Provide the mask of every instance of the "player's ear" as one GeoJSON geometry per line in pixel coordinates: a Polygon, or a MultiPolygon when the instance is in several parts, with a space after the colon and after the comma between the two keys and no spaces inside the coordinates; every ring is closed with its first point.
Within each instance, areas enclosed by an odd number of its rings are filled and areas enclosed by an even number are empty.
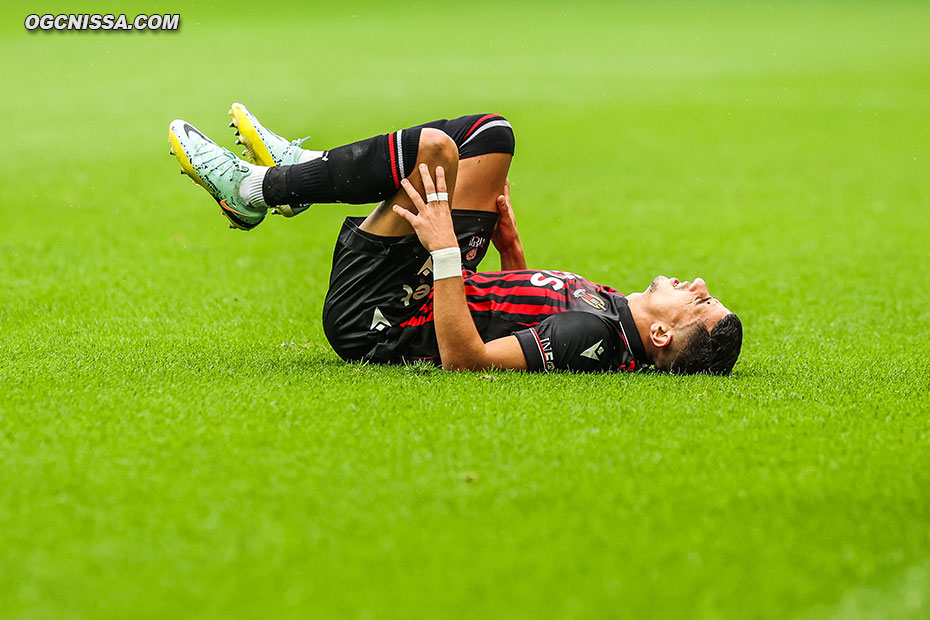
{"type": "Polygon", "coordinates": [[[650,325],[649,333],[650,341],[655,347],[660,349],[669,345],[673,335],[668,327],[662,323],[656,322],[650,325]]]}

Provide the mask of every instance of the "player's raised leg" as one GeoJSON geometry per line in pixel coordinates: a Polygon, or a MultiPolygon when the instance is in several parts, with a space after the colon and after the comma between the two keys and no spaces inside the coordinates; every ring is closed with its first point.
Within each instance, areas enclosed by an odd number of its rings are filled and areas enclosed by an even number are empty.
{"type": "MultiPolygon", "coordinates": [[[[440,130],[418,127],[374,137],[327,151],[320,157],[296,164],[271,167],[257,166],[240,160],[184,121],[175,121],[169,128],[171,151],[178,159],[183,171],[210,192],[235,227],[249,230],[261,222],[270,206],[289,205],[306,205],[314,202],[365,204],[389,198],[399,190],[401,178],[409,177],[414,184],[420,183],[414,166],[424,162],[433,167],[444,164],[453,180],[457,154],[456,145],[440,130]]],[[[413,208],[405,194],[397,201],[408,208],[413,208]]],[[[407,228],[407,223],[392,212],[389,216],[407,228]]]]}
{"type": "MultiPolygon", "coordinates": [[[[450,120],[443,119],[422,125],[423,131],[440,130],[442,135],[420,146],[430,150],[422,157],[425,163],[451,161],[451,150],[453,145],[458,156],[457,173],[451,176],[447,174],[448,187],[455,188],[450,193],[450,200],[454,210],[497,212],[497,197],[502,194],[513,155],[515,142],[511,125],[503,116],[495,114],[465,116],[450,120]]],[[[387,236],[411,233],[406,221],[401,221],[389,210],[393,203],[415,211],[405,192],[401,190],[394,197],[378,206],[362,225],[363,230],[387,236]]],[[[418,174],[415,170],[410,180],[419,192],[423,191],[418,174]]],[[[429,166],[434,171],[436,163],[429,166]]],[[[443,162],[444,168],[449,169],[443,162]]]]}
{"type": "MultiPolygon", "coordinates": [[[[394,203],[412,209],[405,192],[400,191],[400,180],[408,176],[415,187],[419,187],[417,164],[426,163],[432,168],[441,164],[450,172],[449,164],[456,159],[462,159],[462,176],[450,180],[449,186],[459,197],[454,205],[455,209],[496,211],[496,198],[502,191],[514,149],[513,132],[509,122],[500,115],[486,114],[436,121],[361,141],[322,153],[320,158],[270,170],[264,181],[264,198],[269,205],[327,202],[363,203],[386,200],[387,205],[380,205],[365,222],[363,229],[382,235],[406,234],[411,232],[406,222],[389,209],[394,203]]],[[[272,148],[289,148],[285,139],[272,140],[272,148]]]]}
{"type": "MultiPolygon", "coordinates": [[[[455,188],[459,163],[457,146],[452,138],[439,129],[423,128],[420,132],[417,155],[412,172],[405,177],[422,196],[424,192],[423,182],[419,173],[419,164],[426,164],[432,172],[438,166],[444,167],[448,188],[455,188]]],[[[381,236],[399,236],[414,233],[409,223],[393,211],[392,207],[396,205],[416,214],[417,210],[406,191],[402,187],[388,199],[378,205],[359,227],[363,230],[381,236]]],[[[450,204],[454,200],[455,190],[448,190],[450,204]]]]}
{"type": "MultiPolygon", "coordinates": [[[[405,192],[400,191],[400,181],[405,178],[422,191],[415,166],[424,162],[433,170],[438,164],[445,167],[452,195],[462,193],[454,205],[456,209],[494,212],[496,196],[501,192],[513,152],[513,133],[509,123],[499,115],[475,115],[433,122],[374,137],[326,151],[307,151],[266,129],[242,105],[234,104],[232,111],[241,142],[248,143],[246,153],[259,163],[275,163],[275,167],[253,166],[240,161],[223,148],[223,159],[204,160],[193,178],[206,187],[222,206],[231,204],[236,193],[240,208],[231,214],[224,206],[226,217],[240,215],[231,222],[239,228],[252,228],[261,220],[256,214],[247,222],[242,214],[260,213],[262,218],[268,207],[300,206],[289,210],[292,215],[314,202],[362,204],[386,200],[387,205],[379,205],[363,225],[364,230],[377,234],[390,236],[410,233],[409,225],[389,208],[395,204],[414,210],[405,192]],[[210,165],[215,162],[241,170],[241,177],[227,179],[223,191],[199,178],[213,174],[210,165]],[[457,166],[460,156],[466,161],[464,178],[457,183],[457,166]]],[[[195,172],[180,155],[182,170],[195,172]]],[[[220,148],[197,131],[214,150],[220,148]]],[[[181,139],[173,133],[173,144],[181,139]]]]}
{"type": "Polygon", "coordinates": [[[475,114],[448,120],[441,120],[426,124],[425,126],[440,129],[450,136],[458,147],[459,161],[458,175],[455,186],[455,202],[452,208],[460,210],[497,212],[496,199],[502,193],[515,149],[515,138],[511,123],[500,114],[475,114]]]}

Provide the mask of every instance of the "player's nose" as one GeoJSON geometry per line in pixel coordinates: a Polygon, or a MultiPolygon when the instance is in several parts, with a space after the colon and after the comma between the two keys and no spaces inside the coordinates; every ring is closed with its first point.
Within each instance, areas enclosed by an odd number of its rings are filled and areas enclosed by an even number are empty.
{"type": "Polygon", "coordinates": [[[700,293],[705,296],[709,296],[708,290],[705,282],[702,278],[698,277],[691,283],[690,290],[700,293]]]}

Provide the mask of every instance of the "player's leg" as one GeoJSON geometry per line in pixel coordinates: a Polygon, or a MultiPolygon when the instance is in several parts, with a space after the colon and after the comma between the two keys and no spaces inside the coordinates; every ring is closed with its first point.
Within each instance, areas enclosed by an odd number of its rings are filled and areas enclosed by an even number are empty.
{"type": "MultiPolygon", "coordinates": [[[[430,255],[411,232],[407,223],[389,208],[396,203],[412,208],[404,191],[378,207],[363,223],[362,218],[348,218],[339,236],[334,254],[332,274],[323,312],[324,331],[333,347],[343,359],[364,359],[375,362],[389,362],[417,358],[438,360],[434,335],[430,326],[409,319],[428,300],[432,287],[432,264],[430,255]]],[[[435,121],[422,128],[415,165],[422,161],[432,168],[439,163],[446,168],[449,188],[454,186],[453,219],[465,269],[474,270],[486,251],[497,219],[496,198],[503,189],[513,151],[513,134],[508,123],[498,116],[477,115],[449,121],[435,121]],[[449,182],[449,171],[458,169],[455,181],[449,182]]],[[[411,180],[417,186],[420,181],[417,173],[411,180]]]]}
{"type": "Polygon", "coordinates": [[[497,212],[496,199],[502,193],[514,152],[515,140],[512,127],[505,117],[497,114],[475,114],[448,120],[435,121],[424,126],[440,129],[450,136],[457,145],[459,153],[459,168],[453,207],[458,210],[497,212]]]}
{"type": "MultiPolygon", "coordinates": [[[[248,220],[230,218],[238,227],[251,228],[260,222],[269,206],[298,205],[302,208],[313,202],[369,203],[389,198],[387,208],[394,203],[412,209],[405,192],[400,191],[400,179],[408,177],[415,186],[420,186],[416,166],[422,162],[430,166],[445,165],[452,195],[461,191],[461,198],[454,205],[457,210],[494,211],[494,200],[502,188],[513,151],[513,133],[509,123],[499,115],[473,115],[451,120],[441,120],[360,141],[327,151],[306,151],[268,131],[250,133],[247,129],[264,129],[244,108],[233,106],[241,115],[233,123],[240,131],[240,139],[251,134],[251,143],[247,147],[254,161],[265,150],[273,162],[295,161],[299,163],[274,167],[252,166],[240,161],[198,132],[189,134],[172,128],[172,145],[184,147],[175,150],[184,170],[212,194],[229,218],[231,209],[248,220]],[[460,157],[467,160],[465,177],[457,183],[453,163],[460,157]],[[219,164],[241,170],[241,174],[230,175],[212,168],[219,164]],[[219,189],[211,182],[218,171],[229,177],[219,189]],[[188,166],[185,154],[199,159],[188,166]],[[210,147],[207,156],[200,156],[205,144],[210,147]],[[271,157],[278,149],[282,158],[271,157]],[[270,144],[274,149],[262,149],[270,144]]],[[[383,205],[367,221],[364,228],[379,235],[409,234],[409,225],[383,205]]]]}
{"type": "MultiPolygon", "coordinates": [[[[451,138],[440,130],[420,126],[371,138],[323,152],[321,156],[298,164],[270,167],[250,164],[237,158],[185,121],[176,120],[169,127],[170,152],[180,161],[182,171],[207,190],[219,204],[232,225],[246,230],[253,228],[263,220],[269,207],[319,202],[370,203],[391,197],[389,202],[413,210],[414,206],[400,186],[400,180],[407,177],[422,193],[422,185],[416,167],[423,162],[433,169],[440,165],[445,168],[450,187],[454,187],[457,172],[458,150],[451,138]]],[[[412,232],[407,223],[395,213],[382,207],[365,229],[372,233],[387,236],[408,234],[412,232]]]]}
{"type": "MultiPolygon", "coordinates": [[[[495,114],[479,114],[430,122],[328,151],[311,151],[299,147],[300,139],[290,142],[267,129],[242,104],[233,104],[231,113],[239,142],[246,146],[244,153],[252,162],[265,166],[297,165],[292,169],[274,172],[265,183],[270,203],[287,216],[299,213],[311,202],[341,202],[354,203],[373,202],[387,198],[390,204],[406,202],[406,194],[399,188],[399,180],[411,172],[416,185],[416,164],[421,161],[448,160],[447,144],[437,144],[441,136],[430,131],[422,142],[416,138],[424,129],[438,129],[452,138],[461,161],[458,183],[449,185],[458,196],[455,209],[496,211],[495,200],[502,190],[514,149],[512,125],[503,117],[495,114]],[[326,177],[327,168],[333,168],[331,184],[313,181],[326,177]],[[299,207],[286,207],[284,200],[304,203],[299,207]],[[393,187],[398,195],[389,197],[380,194],[393,187]],[[340,187],[340,179],[351,182],[351,187],[340,187]]],[[[388,216],[388,222],[396,216],[388,209],[380,208],[373,216],[366,228],[388,216]]]]}
{"type": "Polygon", "coordinates": [[[456,189],[456,201],[454,205],[455,209],[497,212],[496,202],[498,197],[502,194],[513,156],[505,153],[489,153],[460,160],[456,189]]]}
{"type": "MultiPolygon", "coordinates": [[[[432,172],[438,166],[442,166],[446,175],[450,204],[454,199],[459,162],[457,146],[451,138],[441,130],[433,128],[417,128],[420,133],[416,158],[412,172],[406,178],[422,195],[424,191],[422,180],[419,173],[419,164],[426,164],[432,172]]],[[[409,224],[391,209],[394,204],[416,213],[416,209],[405,190],[401,188],[392,196],[378,205],[360,226],[361,230],[377,235],[386,237],[407,235],[413,232],[409,224]]]]}
{"type": "MultiPolygon", "coordinates": [[[[456,211],[482,211],[497,213],[496,200],[502,194],[512,158],[510,153],[485,153],[457,160],[457,174],[450,175],[450,165],[457,148],[451,138],[442,133],[444,145],[432,144],[428,152],[419,156],[434,170],[437,161],[445,168],[448,187],[455,189],[450,192],[450,203],[456,211]],[[442,153],[431,153],[433,148],[441,149],[442,153]]],[[[394,236],[412,233],[409,224],[390,210],[392,205],[397,204],[412,211],[413,206],[405,192],[401,190],[390,199],[378,205],[362,225],[362,229],[382,236],[394,236]]],[[[424,191],[416,169],[409,179],[419,191],[424,191]]],[[[425,128],[424,132],[437,131],[425,128]]]]}

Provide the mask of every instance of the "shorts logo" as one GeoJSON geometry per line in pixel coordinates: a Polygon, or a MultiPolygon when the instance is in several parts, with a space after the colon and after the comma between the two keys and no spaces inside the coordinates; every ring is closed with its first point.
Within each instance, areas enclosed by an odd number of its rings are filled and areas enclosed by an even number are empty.
{"type": "Polygon", "coordinates": [[[601,298],[591,293],[585,289],[578,289],[573,292],[574,297],[582,300],[589,305],[594,308],[601,311],[606,310],[606,302],[601,298]]]}
{"type": "Polygon", "coordinates": [[[478,250],[477,248],[472,248],[472,249],[468,251],[465,257],[466,260],[470,261],[472,260],[477,256],[478,250]]]}
{"type": "Polygon", "coordinates": [[[380,309],[377,307],[374,309],[372,321],[370,329],[376,331],[381,331],[391,326],[390,322],[387,320],[380,309]]]}
{"type": "Polygon", "coordinates": [[[472,236],[469,240],[468,245],[469,247],[479,249],[487,246],[488,239],[480,236],[472,236]]]}
{"type": "Polygon", "coordinates": [[[596,361],[600,361],[600,356],[604,353],[605,349],[602,345],[603,339],[598,341],[594,344],[585,350],[580,354],[581,357],[585,357],[596,361]]]}

